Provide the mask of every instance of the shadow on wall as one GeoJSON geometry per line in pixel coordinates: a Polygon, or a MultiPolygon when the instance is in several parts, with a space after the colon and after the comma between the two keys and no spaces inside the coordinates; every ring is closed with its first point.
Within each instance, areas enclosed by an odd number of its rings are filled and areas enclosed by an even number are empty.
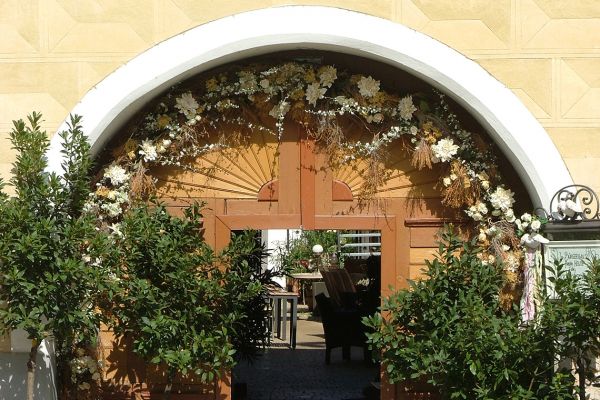
{"type": "MultiPolygon", "coordinates": [[[[10,353],[0,353],[0,400],[21,400],[26,398],[27,390],[27,369],[28,353],[22,352],[12,352],[10,353]]],[[[42,347],[37,354],[37,366],[35,378],[36,380],[34,392],[34,398],[37,400],[56,400],[56,392],[53,380],[54,372],[51,366],[51,359],[46,347],[42,347]]]]}

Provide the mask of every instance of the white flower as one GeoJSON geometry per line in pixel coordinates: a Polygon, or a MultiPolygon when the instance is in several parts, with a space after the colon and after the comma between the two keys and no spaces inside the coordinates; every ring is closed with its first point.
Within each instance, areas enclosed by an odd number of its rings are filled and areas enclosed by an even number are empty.
{"type": "Polygon", "coordinates": [[[101,209],[105,211],[110,217],[115,217],[119,216],[122,212],[121,204],[117,203],[104,203],[106,204],[102,204],[101,209]]]}
{"type": "Polygon", "coordinates": [[[414,126],[411,126],[409,130],[411,135],[416,136],[418,132],[418,128],[417,127],[413,125],[414,126]]]}
{"type": "Polygon", "coordinates": [[[125,203],[129,201],[128,193],[124,191],[112,190],[107,194],[107,199],[114,201],[119,204],[125,203]]]}
{"type": "Polygon", "coordinates": [[[361,95],[364,97],[372,97],[376,95],[379,91],[380,87],[380,81],[375,80],[371,76],[367,77],[362,76],[357,85],[361,95]]]}
{"type": "Polygon", "coordinates": [[[443,183],[445,187],[447,187],[451,185],[452,181],[450,177],[444,177],[443,179],[443,183]]]}
{"type": "Polygon", "coordinates": [[[459,146],[454,144],[453,140],[444,138],[435,144],[431,146],[435,158],[434,162],[442,161],[443,162],[447,162],[451,160],[453,156],[457,154],[459,146]]]}
{"type": "Polygon", "coordinates": [[[151,140],[145,139],[147,140],[143,140],[140,146],[139,154],[143,156],[144,161],[148,161],[147,162],[156,160],[158,156],[157,149],[156,147],[151,140]]]}
{"type": "Polygon", "coordinates": [[[400,115],[402,119],[407,120],[413,119],[412,118],[413,114],[417,109],[414,105],[412,100],[412,96],[406,96],[400,100],[398,108],[399,108],[400,115]]]}
{"type": "Polygon", "coordinates": [[[520,219],[516,219],[514,222],[517,227],[518,230],[522,230],[523,229],[522,222],[520,219]]]}
{"type": "Polygon", "coordinates": [[[321,88],[319,84],[315,82],[307,86],[306,91],[305,97],[309,104],[315,106],[317,100],[323,98],[324,95],[327,89],[325,88],[321,88]]]}
{"type": "Polygon", "coordinates": [[[505,211],[504,216],[507,222],[513,223],[516,219],[514,213],[514,211],[510,208],[505,211]]]}
{"type": "Polygon", "coordinates": [[[190,92],[182,94],[182,96],[176,99],[176,103],[175,108],[176,108],[189,119],[193,119],[196,115],[197,109],[199,105],[190,92]]]}
{"type": "Polygon", "coordinates": [[[541,222],[538,220],[533,220],[531,223],[531,228],[532,230],[537,232],[541,227],[541,222]]]}
{"type": "Polygon", "coordinates": [[[480,231],[479,235],[478,236],[478,240],[482,242],[484,242],[487,238],[487,236],[485,232],[484,231],[480,231]]]}
{"type": "Polygon", "coordinates": [[[326,67],[322,67],[319,71],[319,80],[321,85],[325,87],[331,87],[331,86],[337,77],[337,69],[332,66],[324,66],[326,67]]]}
{"type": "Polygon", "coordinates": [[[501,210],[505,212],[510,209],[511,209],[514,203],[514,193],[510,190],[502,187],[498,187],[490,196],[490,201],[495,210],[501,210]]]}
{"type": "MultiPolygon", "coordinates": [[[[483,220],[483,216],[481,212],[479,211],[477,206],[473,205],[474,206],[470,206],[468,210],[466,210],[466,214],[470,217],[473,218],[474,221],[481,221],[483,220]]],[[[487,213],[487,208],[486,211],[487,213]]]]}
{"type": "Polygon", "coordinates": [[[532,220],[532,216],[530,214],[526,213],[525,213],[521,216],[521,220],[525,222],[531,222],[532,220]]]}
{"type": "Polygon", "coordinates": [[[121,237],[123,237],[123,234],[120,229],[121,228],[121,224],[117,223],[113,223],[113,224],[109,226],[109,229],[113,235],[121,237]]]}
{"type": "Polygon", "coordinates": [[[124,168],[118,165],[113,163],[106,170],[104,174],[105,178],[109,179],[112,185],[116,186],[120,185],[124,183],[129,180],[129,175],[124,168]]]}
{"type": "Polygon", "coordinates": [[[269,113],[269,115],[276,119],[280,119],[280,116],[285,116],[290,109],[290,103],[286,102],[287,101],[282,101],[274,106],[269,113]]]}

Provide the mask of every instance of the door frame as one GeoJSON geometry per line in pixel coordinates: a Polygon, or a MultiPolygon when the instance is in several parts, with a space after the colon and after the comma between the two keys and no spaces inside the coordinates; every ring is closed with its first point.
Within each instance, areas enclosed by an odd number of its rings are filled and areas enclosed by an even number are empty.
{"type": "MultiPolygon", "coordinates": [[[[325,216],[321,215],[314,215],[314,230],[337,229],[376,230],[381,232],[381,292],[383,297],[390,287],[395,287],[397,282],[396,249],[396,238],[397,232],[396,217],[392,215],[379,216],[357,215],[325,216]]],[[[215,222],[215,250],[219,251],[228,245],[231,239],[231,232],[235,230],[254,229],[300,229],[300,215],[235,215],[217,214],[214,216],[215,222]]],[[[385,379],[381,379],[381,400],[390,400],[395,399],[395,385],[391,384],[385,379]]],[[[408,277],[408,263],[405,273],[408,277]]],[[[383,366],[381,370],[383,376],[383,366]]]]}

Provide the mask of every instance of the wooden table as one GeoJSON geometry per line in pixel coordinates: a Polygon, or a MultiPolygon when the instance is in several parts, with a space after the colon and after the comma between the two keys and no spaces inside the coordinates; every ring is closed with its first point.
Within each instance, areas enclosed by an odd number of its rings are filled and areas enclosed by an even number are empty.
{"type": "Polygon", "coordinates": [[[312,283],[312,286],[310,292],[310,302],[307,300],[306,295],[305,285],[301,282],[300,287],[302,291],[302,299],[305,304],[309,305],[309,311],[313,311],[314,306],[315,304],[314,300],[315,292],[314,287],[315,283],[323,280],[322,274],[318,271],[313,272],[303,273],[293,273],[289,275],[292,278],[300,281],[304,281],[312,283]]]}
{"type": "Polygon", "coordinates": [[[296,346],[297,316],[297,311],[298,293],[274,290],[270,290],[268,296],[273,311],[272,320],[274,327],[272,330],[276,337],[285,341],[287,338],[287,313],[288,301],[291,302],[290,319],[290,345],[293,350],[296,346]]]}

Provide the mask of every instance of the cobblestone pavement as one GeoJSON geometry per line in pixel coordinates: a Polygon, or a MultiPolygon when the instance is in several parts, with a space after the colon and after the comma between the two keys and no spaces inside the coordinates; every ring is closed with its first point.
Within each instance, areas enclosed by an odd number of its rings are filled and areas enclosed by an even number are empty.
{"type": "Polygon", "coordinates": [[[330,366],[325,364],[325,346],[321,321],[306,319],[307,313],[298,320],[297,348],[292,350],[282,341],[276,340],[260,359],[251,365],[242,363],[234,369],[234,384],[242,382],[247,384],[247,400],[354,400],[363,399],[363,389],[369,386],[378,373],[378,368],[363,361],[362,349],[353,346],[350,362],[342,360],[341,349],[333,349],[330,366]]]}

